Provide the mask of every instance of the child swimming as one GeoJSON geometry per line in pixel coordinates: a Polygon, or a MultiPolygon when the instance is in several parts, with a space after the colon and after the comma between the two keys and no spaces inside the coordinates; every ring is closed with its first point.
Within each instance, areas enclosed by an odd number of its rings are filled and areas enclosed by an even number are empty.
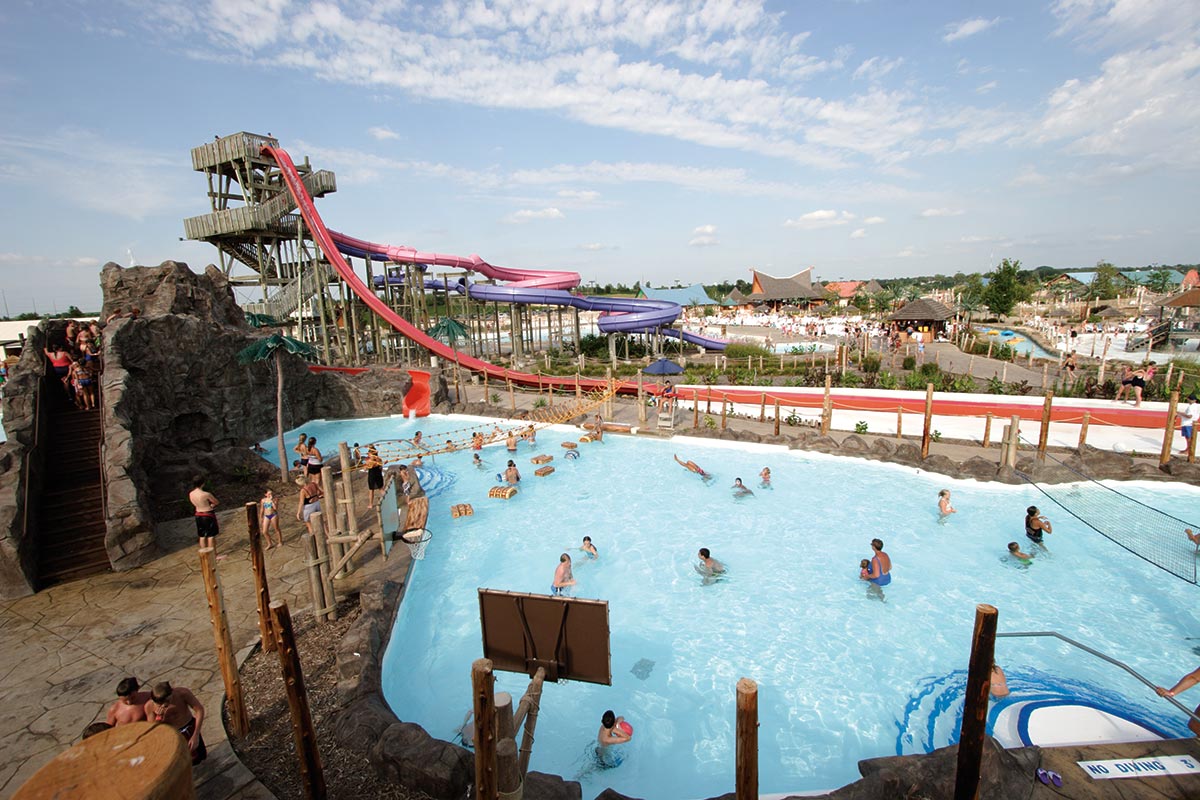
{"type": "Polygon", "coordinates": [[[866,579],[870,572],[870,563],[869,559],[862,559],[860,562],[860,579],[866,579]]]}

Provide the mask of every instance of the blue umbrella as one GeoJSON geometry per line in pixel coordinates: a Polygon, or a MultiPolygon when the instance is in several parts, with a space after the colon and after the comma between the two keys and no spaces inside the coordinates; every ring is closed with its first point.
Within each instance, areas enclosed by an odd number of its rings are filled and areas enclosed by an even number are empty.
{"type": "Polygon", "coordinates": [[[657,375],[669,375],[680,374],[684,371],[682,367],[673,361],[664,358],[654,362],[642,370],[644,374],[657,375]]]}

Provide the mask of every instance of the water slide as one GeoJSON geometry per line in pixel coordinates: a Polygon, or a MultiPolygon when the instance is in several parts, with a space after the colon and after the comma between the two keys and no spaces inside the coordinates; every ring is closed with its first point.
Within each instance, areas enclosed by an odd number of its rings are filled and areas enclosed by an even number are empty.
{"type": "MultiPolygon", "coordinates": [[[[396,263],[430,264],[474,271],[491,279],[509,281],[503,286],[462,281],[453,284],[455,290],[477,300],[510,303],[568,306],[582,310],[604,312],[597,323],[602,333],[651,333],[657,331],[709,349],[723,350],[726,342],[685,331],[663,328],[678,319],[682,310],[680,305],[669,301],[575,295],[565,290],[579,285],[580,275],[573,272],[512,269],[489,264],[476,255],[465,257],[417,250],[410,247],[385,245],[354,238],[336,231],[330,231],[330,236],[343,254],[396,263]]],[[[431,280],[426,282],[427,288],[442,288],[442,283],[431,280]]],[[[376,287],[383,285],[384,276],[376,276],[376,287]]]]}
{"type": "MultiPolygon", "coordinates": [[[[514,372],[458,351],[446,344],[429,336],[399,315],[378,297],[345,261],[331,233],[325,226],[288,153],[280,148],[265,146],[261,152],[275,160],[305,222],[324,254],[340,277],[362,302],[402,334],[442,358],[453,361],[466,368],[499,379],[510,379],[519,384],[574,388],[576,380],[514,372]]],[[[577,285],[579,277],[577,273],[503,269],[487,265],[488,269],[502,276],[517,276],[517,283],[542,280],[563,286],[577,285]]],[[[420,254],[437,257],[422,262],[474,269],[486,274],[480,266],[486,263],[477,257],[465,258],[435,254],[420,254]]],[[[493,289],[508,288],[526,298],[545,297],[545,293],[554,292],[574,299],[587,300],[591,298],[577,298],[564,291],[546,288],[516,286],[512,287],[487,287],[493,289]]],[[[630,313],[665,314],[662,303],[653,303],[654,309],[647,308],[653,301],[626,300],[623,310],[630,313]]],[[[579,382],[584,388],[597,389],[605,386],[605,380],[583,379],[579,382]]],[[[636,391],[636,383],[625,382],[619,387],[625,391],[636,391]]],[[[634,324],[645,327],[651,324],[650,317],[643,317],[634,324]]],[[[397,254],[405,251],[418,252],[408,248],[394,248],[397,254]]],[[[371,253],[386,258],[392,258],[385,253],[371,253]]],[[[514,302],[509,294],[504,302],[514,302]]],[[[523,302],[545,302],[531,299],[523,302]]],[[[610,299],[604,302],[618,302],[610,299]]]]}

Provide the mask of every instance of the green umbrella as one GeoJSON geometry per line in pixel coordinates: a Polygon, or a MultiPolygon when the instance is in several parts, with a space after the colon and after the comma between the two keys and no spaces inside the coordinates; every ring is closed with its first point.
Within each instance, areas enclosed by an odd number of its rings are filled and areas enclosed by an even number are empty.
{"type": "Polygon", "coordinates": [[[282,481],[286,482],[288,477],[288,465],[285,453],[282,426],[283,376],[282,355],[284,351],[310,359],[316,359],[318,351],[311,345],[276,332],[269,336],[255,341],[238,353],[237,358],[240,364],[249,364],[274,358],[277,378],[276,409],[277,433],[277,444],[282,481]]]}
{"type": "Polygon", "coordinates": [[[458,339],[469,339],[467,327],[453,318],[444,317],[436,324],[427,331],[428,335],[453,347],[458,339]]]}
{"type": "Polygon", "coordinates": [[[282,325],[282,323],[270,315],[247,312],[243,312],[246,322],[256,328],[271,327],[276,327],[282,325]]]}

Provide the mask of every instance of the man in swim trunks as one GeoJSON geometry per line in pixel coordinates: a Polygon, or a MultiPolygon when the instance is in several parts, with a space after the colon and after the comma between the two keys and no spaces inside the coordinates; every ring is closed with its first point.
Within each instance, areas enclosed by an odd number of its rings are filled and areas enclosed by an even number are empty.
{"type": "Polygon", "coordinates": [[[551,594],[556,595],[563,595],[565,589],[576,584],[571,567],[571,559],[568,554],[564,553],[560,555],[560,562],[556,569],[551,589],[551,594]]]}
{"type": "Polygon", "coordinates": [[[874,552],[870,562],[870,570],[865,577],[859,578],[868,581],[876,587],[881,587],[889,585],[891,581],[890,571],[892,566],[889,555],[884,552],[882,540],[876,538],[871,541],[871,546],[874,552]]]}
{"type": "Polygon", "coordinates": [[[701,563],[697,565],[698,571],[707,576],[712,576],[724,573],[726,569],[722,562],[712,557],[709,548],[700,548],[698,552],[698,557],[701,563]]]}
{"type": "Polygon", "coordinates": [[[161,722],[177,729],[185,739],[192,757],[192,765],[200,764],[207,756],[207,750],[201,734],[201,728],[205,714],[205,709],[190,689],[182,687],[172,687],[170,683],[165,681],[155,685],[151,692],[151,696],[144,707],[147,718],[154,722],[161,722]]]}
{"type": "MultiPolygon", "coordinates": [[[[189,495],[189,501],[194,505],[199,549],[211,548],[215,549],[215,539],[219,532],[218,522],[215,515],[215,508],[219,503],[218,499],[203,488],[206,481],[205,476],[197,475],[193,480],[193,488],[189,495]]],[[[218,560],[223,560],[225,556],[217,556],[218,560]]]]}
{"type": "Polygon", "coordinates": [[[1043,541],[1043,533],[1048,534],[1052,533],[1052,528],[1049,520],[1042,518],[1038,509],[1035,505],[1027,508],[1027,515],[1025,519],[1025,535],[1035,544],[1045,549],[1043,541]]]}
{"type": "Polygon", "coordinates": [[[146,703],[150,700],[151,693],[146,691],[139,691],[139,681],[134,677],[128,677],[121,680],[117,685],[116,692],[118,699],[110,707],[107,713],[106,721],[108,725],[115,726],[147,720],[145,708],[146,703]]]}
{"type": "Polygon", "coordinates": [[[504,475],[504,480],[510,485],[515,485],[520,482],[521,478],[519,471],[512,459],[508,460],[506,469],[504,475]]]}
{"type": "MultiPolygon", "coordinates": [[[[1158,695],[1164,697],[1173,697],[1200,683],[1200,666],[1197,669],[1184,676],[1169,690],[1162,687],[1155,687],[1155,690],[1158,695]]],[[[1193,731],[1197,736],[1200,736],[1200,722],[1192,718],[1188,724],[1189,729],[1193,731]]],[[[1199,705],[1193,713],[1200,716],[1200,707],[1199,705]]]]}

